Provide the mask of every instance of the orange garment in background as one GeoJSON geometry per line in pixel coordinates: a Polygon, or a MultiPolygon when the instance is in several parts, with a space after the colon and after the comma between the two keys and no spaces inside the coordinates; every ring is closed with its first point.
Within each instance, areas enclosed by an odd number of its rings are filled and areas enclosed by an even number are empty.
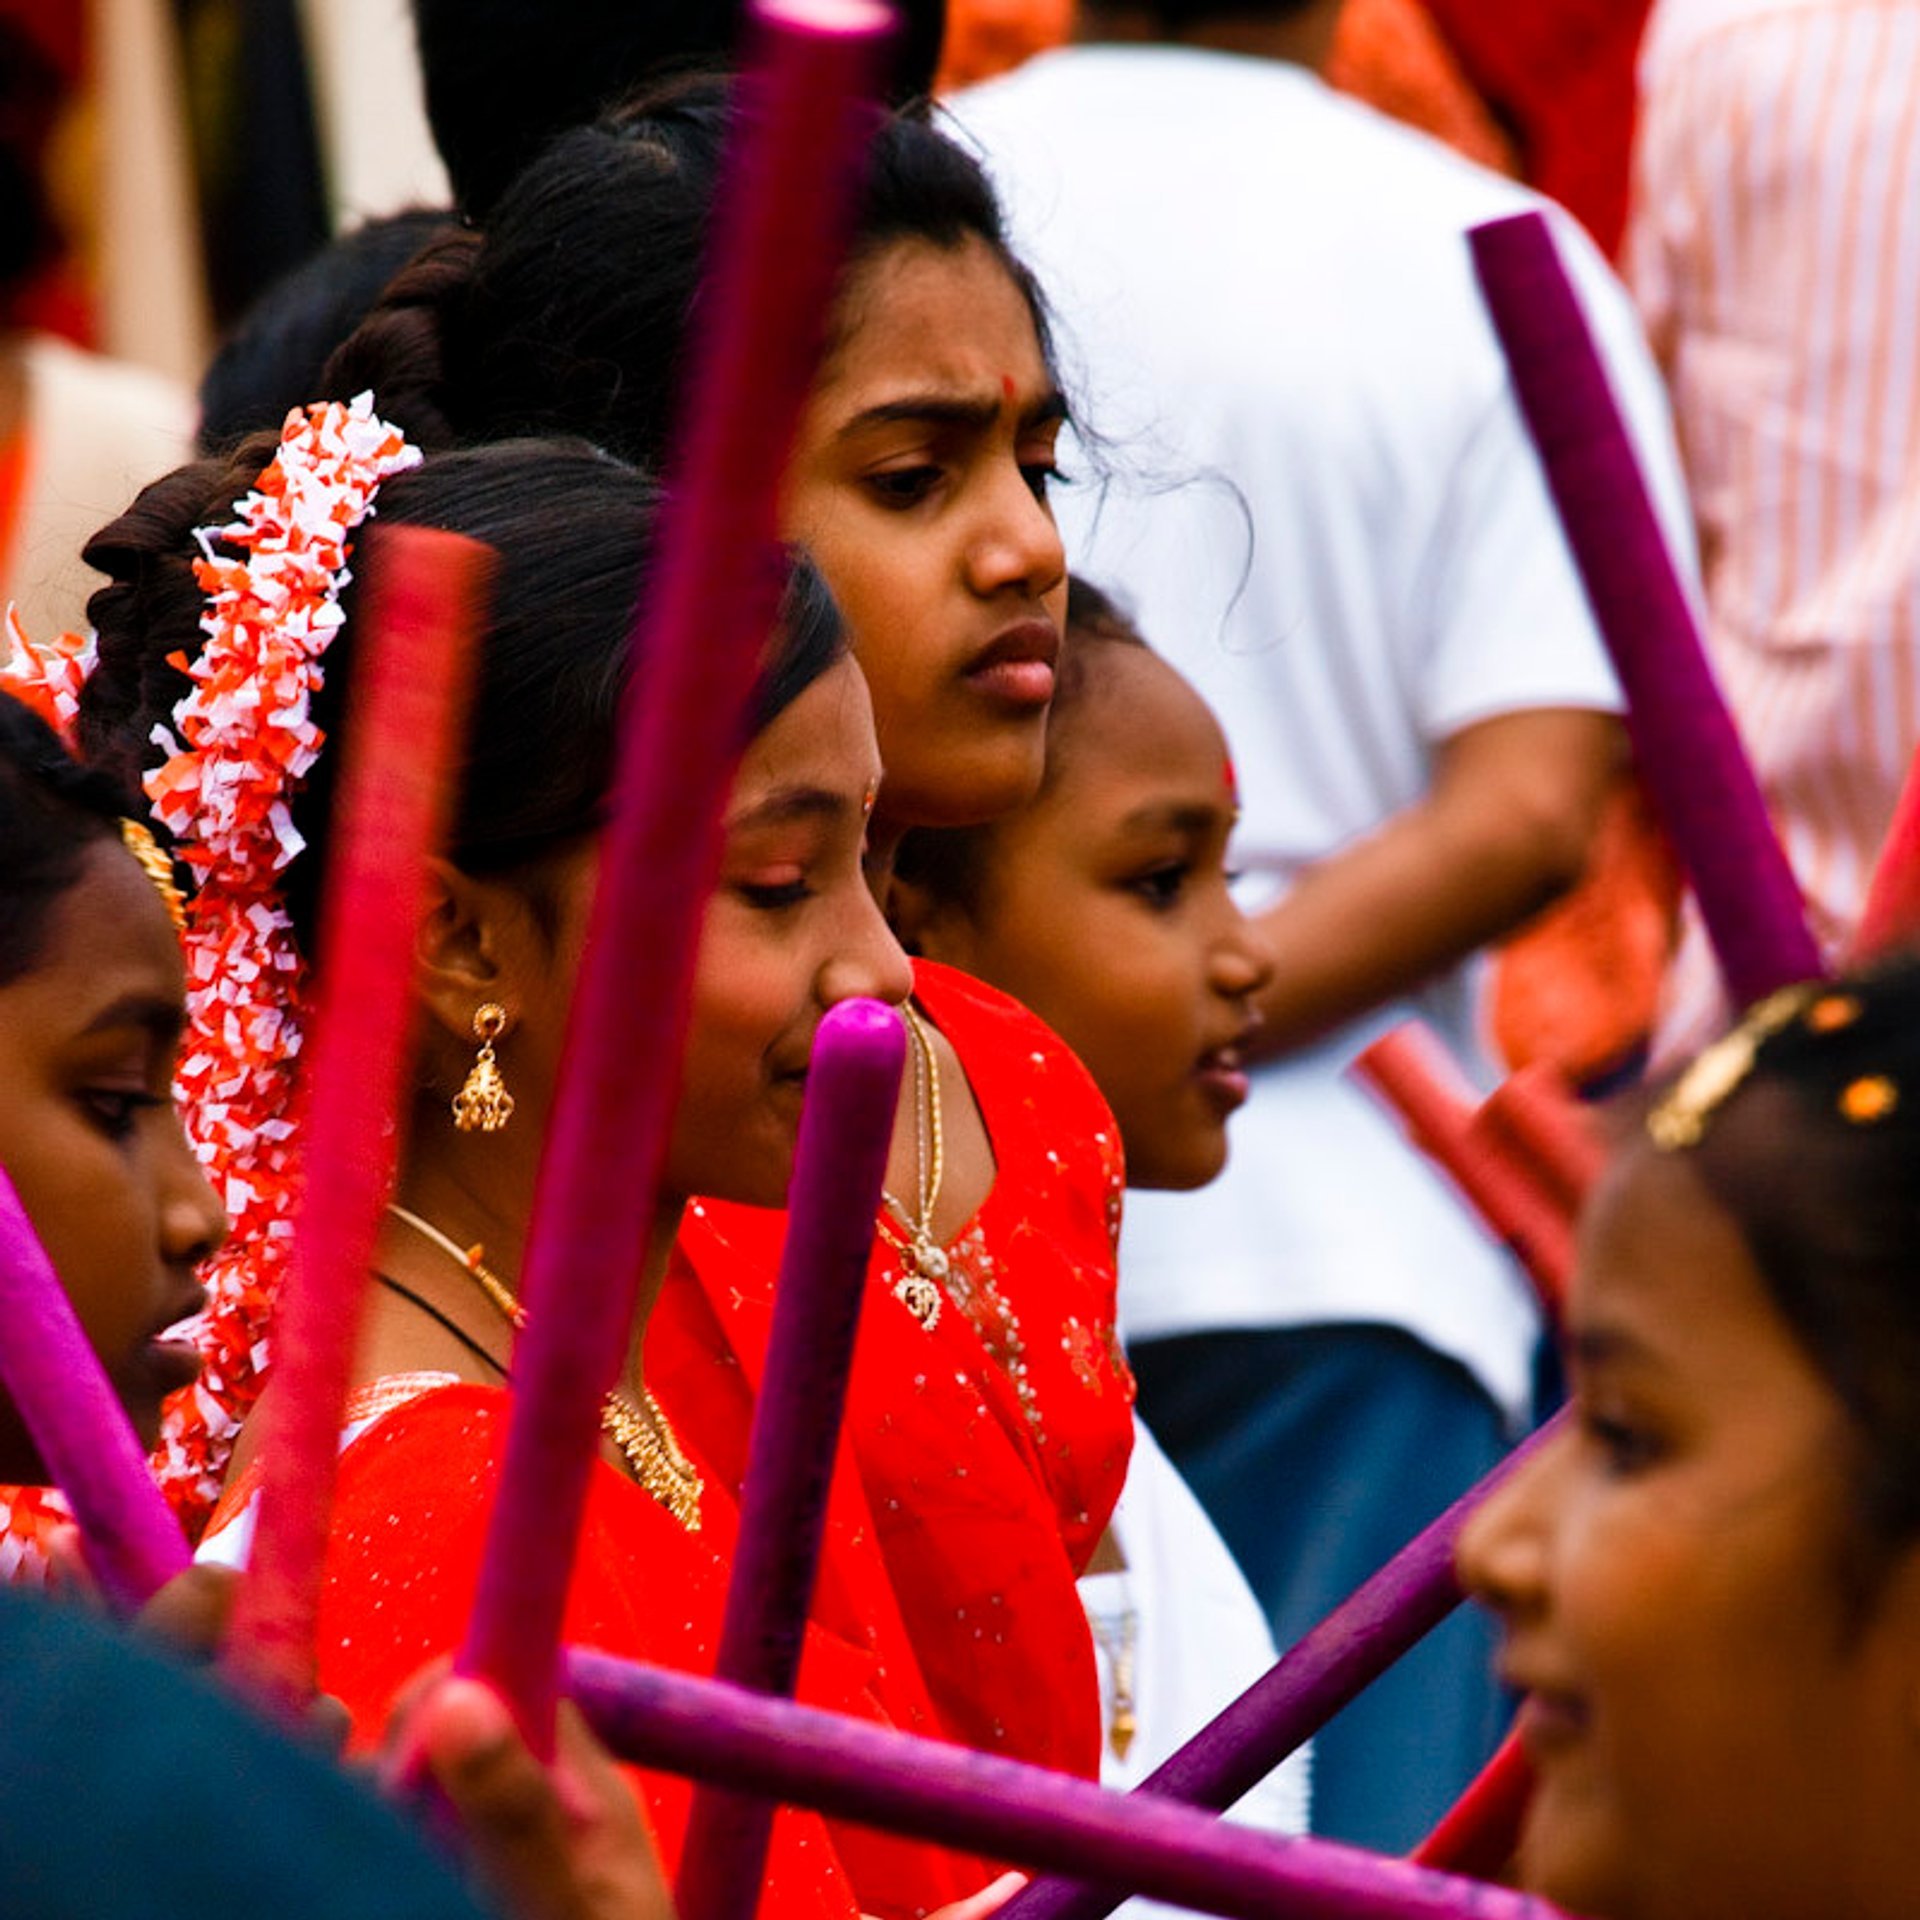
{"type": "MultiPolygon", "coordinates": [[[[916,961],[916,1003],[960,1055],[993,1146],[997,1173],[987,1200],[946,1249],[955,1269],[938,1322],[925,1329],[894,1294],[901,1256],[887,1234],[876,1242],[848,1402],[836,1499],[856,1523],[830,1551],[815,1619],[845,1633],[843,1606],[879,1603],[868,1580],[831,1563],[831,1555],[875,1545],[937,1719],[932,1731],[979,1749],[1094,1778],[1102,1734],[1092,1642],[1075,1583],[1103,1532],[1124,1478],[1131,1442],[1132,1380],[1116,1342],[1114,1250],[1123,1174],[1116,1127],[1091,1078],[1051,1031],[1006,996],[950,969],[916,961]]],[[[785,1214],[698,1201],[680,1235],[687,1272],[672,1271],[647,1328],[645,1377],[687,1446],[737,1482],[764,1359],[785,1214]]]]}
{"type": "Polygon", "coordinates": [[[1519,172],[1514,145],[1477,93],[1420,0],[1348,0],[1338,20],[1325,78],[1337,89],[1395,119],[1434,136],[1476,162],[1511,176],[1519,172]]]}
{"type": "Polygon", "coordinates": [[[1625,226],[1636,95],[1636,58],[1651,0],[1421,0],[1446,37],[1467,78],[1516,141],[1522,179],[1568,207],[1610,257],[1618,252],[1625,226]]]}

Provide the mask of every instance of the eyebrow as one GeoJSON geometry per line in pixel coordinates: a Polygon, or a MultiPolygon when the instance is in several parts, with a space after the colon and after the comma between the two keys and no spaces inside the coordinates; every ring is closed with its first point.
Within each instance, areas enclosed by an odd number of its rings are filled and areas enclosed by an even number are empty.
{"type": "Polygon", "coordinates": [[[791,821],[813,819],[838,819],[855,810],[854,803],[842,794],[818,787],[791,787],[776,790],[725,821],[725,831],[732,832],[743,828],[782,824],[791,821]]]}
{"type": "Polygon", "coordinates": [[[1629,1331],[1613,1324],[1570,1330],[1565,1341],[1566,1356],[1572,1362],[1589,1368],[1611,1363],[1660,1364],[1660,1357],[1653,1347],[1629,1331]]]}
{"type": "Polygon", "coordinates": [[[88,1036],[130,1026],[143,1029],[165,1044],[178,1039],[185,1026],[185,1010],[180,1002],[141,990],[134,990],[120,996],[99,1010],[82,1029],[82,1034],[88,1036]]]}
{"type": "Polygon", "coordinates": [[[1184,834],[1199,835],[1209,832],[1219,824],[1224,809],[1205,802],[1153,802],[1144,803],[1127,814],[1121,822],[1122,829],[1165,828],[1184,834]]]}
{"type": "MultiPolygon", "coordinates": [[[[926,394],[880,403],[857,414],[840,429],[837,438],[843,440],[871,428],[896,423],[933,424],[980,432],[997,423],[1004,403],[994,398],[964,399],[944,394],[926,394]]],[[[1019,426],[1024,430],[1066,420],[1069,412],[1065,396],[1057,389],[1052,389],[1019,415],[1019,426]]]]}

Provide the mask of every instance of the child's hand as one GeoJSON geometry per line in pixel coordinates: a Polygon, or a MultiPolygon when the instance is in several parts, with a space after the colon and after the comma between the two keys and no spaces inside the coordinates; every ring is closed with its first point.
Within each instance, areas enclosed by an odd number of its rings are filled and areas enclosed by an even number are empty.
{"type": "Polygon", "coordinates": [[[536,1760],[499,1697],[484,1683],[443,1674],[425,1681],[412,1706],[396,1713],[409,1754],[438,1786],[460,1821],[469,1854],[516,1920],[674,1920],[672,1903],[651,1838],[632,1790],[571,1703],[561,1703],[558,1758],[550,1771],[536,1760]]]}
{"type": "MultiPolygon", "coordinates": [[[[934,1910],[928,1916],[928,1920],[986,1920],[1011,1898],[1029,1884],[1029,1875],[1010,1870],[990,1883],[976,1894],[934,1910]]],[[[863,1920],[872,1920],[872,1916],[863,1916],[863,1920]]]]}

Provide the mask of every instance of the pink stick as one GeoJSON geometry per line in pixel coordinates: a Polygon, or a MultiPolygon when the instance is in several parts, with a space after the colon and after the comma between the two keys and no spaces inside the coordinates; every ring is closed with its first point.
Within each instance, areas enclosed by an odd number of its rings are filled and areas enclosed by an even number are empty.
{"type": "Polygon", "coordinates": [[[1897,947],[1913,943],[1920,934],[1920,755],[1916,755],[1906,776],[1870,882],[1866,904],[1851,946],[1850,960],[1855,963],[1870,961],[1897,947]]]}
{"type": "Polygon", "coordinates": [[[560,1634],[597,1442],[599,1403],[623,1367],[669,1133],[699,924],[718,861],[720,813],[737,758],[757,659],[776,610],[781,571],[776,522],[777,491],[817,363],[869,122],[864,101],[891,16],[876,0],[756,0],[753,57],[742,83],[739,132],[714,217],[702,338],[661,531],[657,577],[635,641],[640,691],[629,701],[587,952],[578,979],[522,1281],[529,1319],[514,1356],[515,1392],[500,1485],[461,1666],[497,1687],[538,1753],[552,1754],[560,1634]]]}
{"type": "MultiPolygon", "coordinates": [[[[716,1662],[717,1677],[770,1694],[791,1697],[797,1680],[834,1465],[904,1060],[904,1028],[897,1012],[876,1002],[857,999],[837,1006],[824,1017],[814,1044],[789,1202],[789,1222],[742,1490],[742,1516],[716,1662]]],[[[682,1920],[750,1920],[758,1905],[774,1807],[765,1800],[705,1787],[694,1795],[675,1898],[682,1920]]]]}
{"type": "Polygon", "coordinates": [[[150,1475],[145,1451],[88,1338],[9,1179],[0,1171],[0,1360],[0,1379],[48,1472],[71,1506],[82,1534],[89,1566],[114,1606],[131,1613],[189,1565],[190,1555],[183,1533],[150,1475]]]}
{"type": "Polygon", "coordinates": [[[1550,1920],[1556,1910],[1516,1892],[1447,1877],[1329,1842],[1281,1839],[1146,1795],[1116,1795],[1073,1777],[862,1723],[733,1687],[576,1651],[568,1659],[568,1688],[616,1755],[639,1764],[668,1768],[867,1824],[1061,1873],[1114,1890],[1135,1890],[1185,1907],[1256,1920],[1550,1920]]]}
{"type": "Polygon", "coordinates": [[[1407,1022],[1358,1054],[1351,1069],[1403,1122],[1414,1144],[1446,1174],[1494,1235],[1508,1245],[1526,1269],[1549,1316],[1559,1314],[1572,1268],[1573,1246],[1570,1219],[1513,1158],[1485,1136],[1473,1104],[1473,1094],[1437,1037],[1417,1022],[1407,1022]]]}
{"type": "Polygon", "coordinates": [[[1628,697],[1627,721],[1642,778],[1690,879],[1734,1001],[1748,1005],[1781,985],[1821,976],[1823,963],[1756,781],[1705,655],[1692,607],[1675,570],[1597,349],[1543,216],[1533,211],[1476,227],[1469,235],[1476,271],[1592,608],[1628,697]]]}
{"type": "Polygon", "coordinates": [[[355,673],[321,917],[302,1196],[289,1279],[274,1314],[274,1380],[263,1404],[260,1505],[247,1577],[239,1591],[224,1654],[229,1669],[283,1712],[298,1716],[314,1691],[315,1627],[345,1398],[368,1272],[391,1180],[410,1049],[415,934],[427,900],[427,861],[444,839],[466,717],[472,655],[494,559],[491,549],[452,533],[393,525],[367,534],[367,605],[356,642],[355,673]]]}

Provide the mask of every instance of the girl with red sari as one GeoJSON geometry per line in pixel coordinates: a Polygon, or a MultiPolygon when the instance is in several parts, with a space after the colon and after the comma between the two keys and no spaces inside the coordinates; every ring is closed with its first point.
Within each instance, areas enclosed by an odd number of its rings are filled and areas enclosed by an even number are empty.
{"type": "MultiPolygon", "coordinates": [[[[1092,1774],[1101,1738],[1093,1652],[1073,1585],[1119,1493],[1130,1445],[1131,1379],[1114,1343],[1113,1246],[1122,1178],[1118,1136],[1095,1087],[1059,1041],[1007,997],[936,966],[915,966],[914,1051],[886,1185],[836,1497],[847,1526],[829,1557],[816,1614],[859,1642],[904,1629],[934,1709],[927,1730],[1016,1757],[1092,1774]],[[884,1592],[848,1554],[878,1559],[884,1592]]],[[[1012,810],[1037,790],[1061,633],[1066,564],[1047,499],[1064,410],[1037,289],[1007,247],[992,191],[974,160],[924,122],[896,117],[879,127],[825,359],[788,470],[782,530],[811,554],[840,604],[870,689],[886,775],[874,813],[870,865],[880,880],[900,834],[913,824],[966,824],[1012,810]]],[[[496,203],[484,233],[460,232],[420,258],[328,371],[334,391],[354,391],[381,364],[418,368],[417,388],[382,392],[418,435],[465,441],[563,427],[647,464],[663,456],[729,113],[724,85],[693,81],[560,137],[496,203]]],[[[676,1425],[731,1484],[742,1460],[785,1219],[709,1198],[690,1208],[647,1340],[647,1376],[676,1425]]]]}
{"type": "MultiPolygon", "coordinates": [[[[202,882],[192,910],[188,1076],[209,1063],[227,1097],[188,1108],[204,1149],[214,1128],[228,1192],[244,1194],[238,1260],[211,1275],[219,1306],[205,1348],[217,1388],[237,1338],[257,1339],[295,1169],[279,1151],[331,797],[327,732],[351,679],[354,608],[342,533],[366,514],[458,529],[500,555],[452,841],[415,944],[424,1044],[394,1210],[380,1243],[347,1427],[320,1627],[320,1686],[344,1700],[365,1740],[419,1664],[456,1643],[468,1612],[503,1428],[518,1275],[537,1159],[586,919],[622,684],[646,669],[627,644],[650,537],[654,490],[635,472],[579,443],[523,442],[421,458],[361,400],[294,414],[265,473],[261,443],[157,482],[88,551],[112,582],[92,603],[101,657],[82,700],[81,739],[98,758],[139,770],[202,882]],[[250,867],[239,844],[248,825],[272,829],[277,853],[250,867]],[[246,1054],[243,1037],[267,1029],[281,1044],[246,1054]],[[261,683],[279,689],[278,706],[243,697],[261,683]]],[[[813,1031],[826,1007],[854,994],[901,999],[910,977],[862,879],[861,850],[879,764],[866,689],[817,574],[796,567],[725,821],[722,878],[704,921],[685,1072],[666,1173],[669,1193],[715,1188],[766,1205],[784,1195],[813,1031]]],[[[697,1671],[711,1667],[735,1519],[729,1489],[680,1438],[639,1377],[639,1331],[629,1372],[611,1401],[565,1629],[579,1643],[697,1671]]],[[[867,1877],[814,1817],[786,1811],[777,1821],[767,1889],[775,1910],[800,1914],[922,1910],[988,1879],[980,1864],[889,1842],[867,1877]]],[[[916,1697],[910,1658],[883,1673],[884,1643],[851,1645],[822,1630],[810,1641],[801,1690],[819,1705],[882,1719],[881,1696],[916,1697]]],[[[683,1781],[647,1775],[642,1796],[670,1868],[679,1853],[689,1794],[683,1781]]],[[[243,1470],[210,1537],[218,1557],[243,1561],[251,1520],[243,1470]]],[[[671,1199],[655,1218],[643,1300],[658,1292],[680,1217],[671,1199]]]]}

